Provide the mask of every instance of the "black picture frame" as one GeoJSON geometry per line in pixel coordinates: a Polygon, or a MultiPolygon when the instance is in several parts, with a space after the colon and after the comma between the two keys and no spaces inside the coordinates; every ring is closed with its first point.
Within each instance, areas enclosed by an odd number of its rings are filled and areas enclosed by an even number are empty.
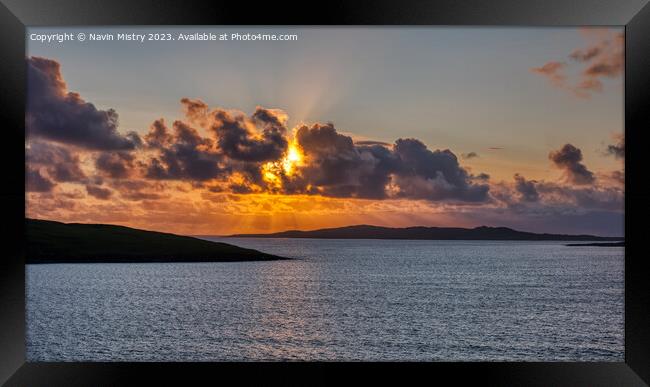
{"type": "Polygon", "coordinates": [[[341,371],[357,371],[358,381],[402,381],[417,375],[427,381],[437,381],[449,376],[457,382],[472,381],[487,385],[622,385],[629,386],[650,384],[650,273],[647,254],[643,253],[650,194],[644,184],[643,147],[647,146],[650,126],[650,7],[647,0],[466,0],[424,1],[420,0],[303,2],[296,4],[268,1],[255,4],[250,2],[142,0],[118,1],[84,0],[0,0],[0,116],[2,120],[2,149],[0,153],[4,174],[0,190],[2,210],[1,234],[4,238],[4,255],[0,260],[0,381],[12,386],[69,385],[118,385],[157,381],[167,384],[202,377],[206,383],[225,382],[229,376],[239,383],[251,382],[255,379],[280,381],[284,384],[327,384],[353,380],[341,371]],[[482,363],[249,363],[25,363],[25,306],[24,225],[25,207],[24,176],[25,26],[123,25],[421,25],[526,26],[625,26],[625,134],[626,138],[625,263],[625,362],[617,363],[526,363],[504,362],[482,363]]]}

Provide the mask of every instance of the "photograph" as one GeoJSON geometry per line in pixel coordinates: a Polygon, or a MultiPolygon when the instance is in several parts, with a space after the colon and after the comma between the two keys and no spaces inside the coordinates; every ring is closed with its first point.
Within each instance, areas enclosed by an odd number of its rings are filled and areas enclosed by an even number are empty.
{"type": "Polygon", "coordinates": [[[625,327],[625,28],[621,26],[300,26],[99,26],[27,26],[25,27],[25,358],[27,362],[245,362],[312,361],[395,362],[625,362],[625,327]]]}

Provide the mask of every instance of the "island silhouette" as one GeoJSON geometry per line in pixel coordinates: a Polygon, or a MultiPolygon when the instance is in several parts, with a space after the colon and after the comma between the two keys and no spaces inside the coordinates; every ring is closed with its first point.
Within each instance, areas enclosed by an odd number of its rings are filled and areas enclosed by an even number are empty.
{"type": "Polygon", "coordinates": [[[354,225],[345,227],[320,229],[309,231],[292,230],[280,232],[263,234],[234,234],[227,237],[252,238],[305,238],[328,239],[390,239],[413,240],[483,240],[542,241],[623,241],[623,237],[599,236],[582,234],[580,235],[537,233],[519,231],[505,227],[495,227],[481,226],[473,228],[427,227],[414,227],[396,228],[366,225],[354,225]]]}
{"type": "Polygon", "coordinates": [[[223,243],[209,241],[193,237],[136,229],[117,225],[67,223],[27,218],[25,226],[26,230],[26,262],[31,264],[46,263],[118,263],[159,262],[224,262],[247,261],[265,261],[289,259],[251,249],[247,249],[223,243]]]}

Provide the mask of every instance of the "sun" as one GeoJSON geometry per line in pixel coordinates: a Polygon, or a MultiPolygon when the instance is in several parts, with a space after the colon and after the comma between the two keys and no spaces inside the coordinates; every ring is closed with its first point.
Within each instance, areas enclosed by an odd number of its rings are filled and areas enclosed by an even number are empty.
{"type": "Polygon", "coordinates": [[[282,166],[284,171],[287,176],[291,176],[294,172],[296,166],[300,166],[303,160],[303,156],[301,151],[298,145],[293,141],[289,146],[285,157],[282,161],[282,166]]]}
{"type": "Polygon", "coordinates": [[[296,142],[291,142],[284,157],[280,160],[273,162],[268,162],[262,166],[262,175],[264,180],[271,185],[280,188],[282,184],[281,176],[283,175],[288,177],[293,176],[296,172],[296,167],[303,165],[303,161],[304,157],[300,147],[296,142]]]}

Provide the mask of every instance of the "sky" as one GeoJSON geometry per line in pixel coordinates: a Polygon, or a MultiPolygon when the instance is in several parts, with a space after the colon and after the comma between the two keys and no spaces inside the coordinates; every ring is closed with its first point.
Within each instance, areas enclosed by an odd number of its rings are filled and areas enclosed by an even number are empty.
{"type": "Polygon", "coordinates": [[[186,234],[220,234],[307,229],[362,224],[393,226],[506,226],[528,231],[622,235],[624,190],[623,85],[623,29],[551,28],[426,28],[160,27],[61,28],[41,27],[27,29],[28,97],[26,123],[26,216],[70,222],[107,223],[186,234]],[[36,41],[34,36],[68,32],[73,34],[170,33],[175,41],[36,41]],[[294,41],[180,41],[177,36],[196,32],[296,34],[294,41]]]}

